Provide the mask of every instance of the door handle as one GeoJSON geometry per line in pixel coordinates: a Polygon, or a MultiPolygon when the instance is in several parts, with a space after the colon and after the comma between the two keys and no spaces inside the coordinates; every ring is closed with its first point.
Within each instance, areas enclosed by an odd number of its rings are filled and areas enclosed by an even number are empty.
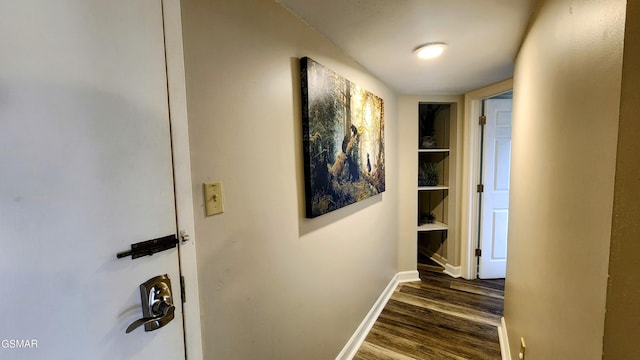
{"type": "MultiPolygon", "coordinates": [[[[126,333],[129,333],[134,330],[138,327],[142,325],[146,325],[156,323],[156,325],[162,322],[169,317],[173,318],[174,316],[175,306],[164,302],[161,303],[162,311],[162,315],[159,317],[142,318],[137,320],[130,324],[126,330],[126,333]]],[[[158,328],[164,325],[162,325],[157,327],[158,328]]],[[[151,331],[150,329],[146,331],[151,331]]]]}
{"type": "Polygon", "coordinates": [[[126,328],[126,333],[129,333],[138,327],[144,325],[145,331],[152,331],[162,327],[171,321],[174,317],[175,307],[173,303],[171,288],[171,283],[169,277],[165,274],[150,279],[140,285],[141,302],[143,314],[142,318],[135,321],[126,328]]]}

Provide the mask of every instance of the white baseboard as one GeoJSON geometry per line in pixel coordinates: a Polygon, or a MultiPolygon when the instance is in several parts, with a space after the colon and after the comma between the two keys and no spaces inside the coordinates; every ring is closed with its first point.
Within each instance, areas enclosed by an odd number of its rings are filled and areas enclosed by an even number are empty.
{"type": "Polygon", "coordinates": [[[445,273],[455,278],[457,278],[461,277],[461,267],[459,266],[453,266],[447,263],[446,265],[445,263],[445,268],[444,273],[445,273]]]}
{"type": "Polygon", "coordinates": [[[420,273],[416,270],[412,270],[414,271],[407,271],[399,272],[394,276],[397,278],[397,282],[400,283],[407,282],[420,281],[419,274],[420,273]]]}
{"type": "Polygon", "coordinates": [[[399,283],[415,281],[420,281],[418,270],[413,271],[406,271],[397,273],[390,281],[354,333],[337,357],[336,360],[350,360],[353,358],[364,341],[369,332],[395,290],[399,283]]]}
{"type": "Polygon", "coordinates": [[[440,265],[446,269],[442,272],[444,273],[455,278],[457,278],[461,277],[461,267],[459,266],[453,266],[448,263],[447,259],[443,257],[436,253],[431,256],[432,260],[440,265]]]}
{"type": "Polygon", "coordinates": [[[510,346],[509,343],[506,324],[504,317],[501,317],[501,326],[498,327],[498,331],[502,360],[511,360],[510,346]]]}

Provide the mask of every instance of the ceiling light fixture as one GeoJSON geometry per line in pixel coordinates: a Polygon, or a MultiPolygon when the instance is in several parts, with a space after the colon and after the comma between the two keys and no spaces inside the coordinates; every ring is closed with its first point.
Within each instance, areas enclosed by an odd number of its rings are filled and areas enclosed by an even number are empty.
{"type": "Polygon", "coordinates": [[[440,56],[448,45],[442,42],[431,42],[433,43],[428,43],[420,46],[415,49],[414,52],[420,59],[431,59],[440,56]]]}

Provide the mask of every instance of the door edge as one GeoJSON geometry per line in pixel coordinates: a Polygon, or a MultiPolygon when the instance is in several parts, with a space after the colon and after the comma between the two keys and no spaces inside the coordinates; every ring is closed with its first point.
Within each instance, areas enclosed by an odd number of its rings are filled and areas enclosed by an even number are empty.
{"type": "Polygon", "coordinates": [[[165,35],[165,52],[167,72],[167,80],[173,163],[177,224],[178,232],[185,232],[189,237],[189,241],[179,241],[179,257],[181,274],[184,278],[184,285],[187,290],[186,298],[183,307],[184,328],[186,359],[203,359],[197,266],[195,224],[192,190],[187,110],[186,93],[186,82],[184,64],[180,0],[162,0],[163,20],[165,35]]]}

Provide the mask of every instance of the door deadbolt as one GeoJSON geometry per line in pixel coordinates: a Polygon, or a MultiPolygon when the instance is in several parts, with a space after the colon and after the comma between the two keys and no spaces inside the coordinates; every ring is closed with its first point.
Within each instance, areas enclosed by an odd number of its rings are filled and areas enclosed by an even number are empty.
{"type": "Polygon", "coordinates": [[[173,302],[170,279],[167,274],[157,276],[148,280],[144,283],[140,285],[141,303],[143,314],[143,318],[137,320],[128,326],[125,333],[129,333],[138,327],[144,325],[146,331],[152,331],[162,327],[171,321],[174,317],[175,307],[173,302]]]}

